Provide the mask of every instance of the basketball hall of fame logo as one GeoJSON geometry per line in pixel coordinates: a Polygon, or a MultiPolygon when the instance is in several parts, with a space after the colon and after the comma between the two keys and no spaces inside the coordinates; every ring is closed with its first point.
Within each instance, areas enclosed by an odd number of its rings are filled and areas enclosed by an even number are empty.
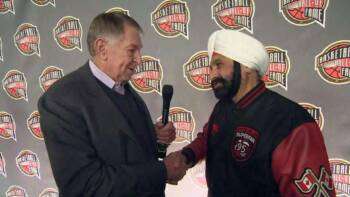
{"type": "Polygon", "coordinates": [[[53,66],[49,66],[44,69],[39,77],[39,83],[41,88],[44,92],[47,91],[50,86],[58,80],[63,77],[63,70],[57,67],[53,66]]]}
{"type": "Polygon", "coordinates": [[[13,139],[15,142],[16,140],[16,125],[13,117],[12,114],[10,114],[4,111],[0,111],[0,137],[4,139],[13,139]]]}
{"type": "Polygon", "coordinates": [[[17,100],[23,99],[27,101],[28,101],[27,90],[27,83],[26,78],[23,73],[17,70],[11,70],[9,71],[8,71],[2,81],[3,87],[3,88],[10,98],[17,100]]]}
{"type": "Polygon", "coordinates": [[[299,26],[304,26],[309,25],[316,22],[317,23],[323,27],[325,27],[326,10],[327,10],[329,0],[279,0],[279,12],[281,12],[284,18],[290,23],[299,26]]]}
{"type": "Polygon", "coordinates": [[[59,197],[59,194],[57,190],[52,188],[47,188],[43,190],[39,195],[39,197],[59,197]]]}
{"type": "Polygon", "coordinates": [[[110,12],[117,13],[122,13],[122,14],[130,16],[130,14],[129,10],[119,7],[114,7],[109,9],[105,12],[108,13],[112,13],[110,12]]]}
{"type": "Polygon", "coordinates": [[[206,51],[199,51],[192,55],[189,59],[183,66],[183,72],[187,82],[193,87],[198,90],[210,90],[211,88],[210,72],[208,52],[206,51]]]}
{"type": "Polygon", "coordinates": [[[55,0],[31,0],[35,5],[40,6],[46,6],[50,4],[51,5],[54,7],[55,7],[55,0]]]}
{"type": "Polygon", "coordinates": [[[321,130],[323,129],[324,123],[324,116],[322,110],[322,108],[310,103],[302,103],[304,102],[298,104],[300,105],[309,112],[309,113],[314,119],[318,125],[321,130]]]}
{"type": "Polygon", "coordinates": [[[338,197],[349,197],[350,195],[350,162],[346,160],[338,158],[331,158],[330,160],[329,158],[330,168],[332,173],[332,177],[337,196],[338,197]]]}
{"type": "Polygon", "coordinates": [[[151,14],[151,19],[152,25],[155,29],[158,34],[164,37],[171,38],[176,37],[181,35],[189,40],[189,30],[190,12],[188,7],[187,2],[179,0],[166,0],[157,6],[157,7],[151,14]]]}
{"type": "Polygon", "coordinates": [[[30,177],[36,177],[40,179],[40,172],[39,174],[40,168],[40,163],[37,154],[33,152],[30,150],[23,150],[17,155],[16,159],[16,163],[17,167],[20,171],[23,174],[30,177]]]}
{"type": "Polygon", "coordinates": [[[29,23],[24,23],[20,25],[19,25],[14,35],[13,36],[14,42],[16,47],[20,53],[26,56],[30,56],[35,54],[40,57],[40,35],[37,26],[35,26],[29,23]]]}
{"type": "Polygon", "coordinates": [[[60,48],[70,51],[76,49],[82,51],[82,34],[83,32],[81,24],[78,18],[76,18],[72,16],[63,16],[57,23],[53,30],[53,36],[56,42],[60,48]]]}
{"type": "Polygon", "coordinates": [[[287,90],[287,86],[288,76],[290,69],[290,60],[286,50],[281,49],[275,46],[267,46],[266,49],[268,53],[269,59],[269,64],[266,72],[262,79],[265,83],[267,87],[271,88],[274,87],[279,86],[287,90]]]}
{"type": "Polygon", "coordinates": [[[254,0],[217,0],[211,7],[212,13],[212,18],[216,23],[219,26],[224,29],[240,30],[244,29],[253,34],[253,20],[255,9],[255,5],[254,0]]]}
{"type": "Polygon", "coordinates": [[[28,195],[25,189],[20,186],[16,185],[11,185],[6,192],[6,197],[28,197],[28,195]]]}
{"type": "MultiPolygon", "coordinates": [[[[187,142],[189,143],[193,141],[193,133],[195,129],[195,121],[192,112],[184,108],[180,107],[171,107],[169,111],[169,121],[173,122],[174,126],[176,130],[176,137],[174,141],[174,143],[180,143],[187,142]]],[[[160,117],[156,120],[161,120],[162,117],[160,117]]]]}
{"type": "Polygon", "coordinates": [[[27,127],[31,134],[36,138],[40,140],[43,140],[43,136],[40,125],[40,115],[38,111],[33,111],[30,115],[28,119],[27,120],[27,127]]]}
{"type": "Polygon", "coordinates": [[[162,66],[160,63],[159,59],[149,56],[142,56],[141,64],[137,65],[136,69],[135,67],[135,72],[132,76],[130,82],[134,89],[138,91],[138,92],[145,93],[158,92],[156,93],[161,94],[161,82],[163,78],[163,71],[162,66]]]}
{"type": "Polygon", "coordinates": [[[320,53],[315,57],[315,69],[321,78],[328,83],[337,85],[350,83],[350,40],[340,40],[329,45],[320,53]]]}
{"type": "Polygon", "coordinates": [[[4,157],[3,156],[2,152],[0,152],[0,175],[1,175],[6,178],[7,177],[6,168],[6,162],[4,157]]]}
{"type": "Polygon", "coordinates": [[[14,6],[13,1],[15,0],[0,0],[0,14],[5,14],[9,12],[13,14],[15,14],[14,6]]]}

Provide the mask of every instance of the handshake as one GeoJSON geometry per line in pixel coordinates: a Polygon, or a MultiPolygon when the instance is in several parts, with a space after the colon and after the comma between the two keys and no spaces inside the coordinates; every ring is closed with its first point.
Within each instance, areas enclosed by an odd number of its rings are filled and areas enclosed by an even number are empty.
{"type": "Polygon", "coordinates": [[[190,165],[186,164],[186,157],[180,152],[182,151],[171,152],[167,157],[165,157],[163,161],[166,167],[167,173],[167,183],[175,185],[177,185],[177,182],[182,179],[185,175],[187,170],[191,167],[190,165]]]}
{"type": "MultiPolygon", "coordinates": [[[[166,167],[167,173],[167,183],[176,185],[178,181],[182,179],[186,173],[186,171],[192,166],[186,164],[186,157],[180,152],[182,151],[171,152],[168,156],[165,157],[163,161],[166,167]]],[[[170,144],[171,142],[175,140],[176,135],[175,128],[172,122],[168,122],[165,126],[161,122],[157,122],[155,125],[155,129],[157,137],[158,142],[164,144],[170,144]]]]}

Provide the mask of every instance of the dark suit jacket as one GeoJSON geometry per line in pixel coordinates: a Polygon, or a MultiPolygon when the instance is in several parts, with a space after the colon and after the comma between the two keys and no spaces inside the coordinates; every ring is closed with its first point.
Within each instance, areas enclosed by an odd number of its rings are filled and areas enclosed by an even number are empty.
{"type": "Polygon", "coordinates": [[[158,161],[156,157],[156,138],[152,121],[146,105],[136,92],[132,91],[143,108],[149,127],[145,132],[151,131],[152,147],[146,147],[153,152],[145,151],[145,144],[141,144],[125,118],[98,84],[90,69],[88,63],[77,70],[64,77],[51,86],[47,92],[39,99],[38,107],[41,118],[41,127],[44,137],[53,173],[60,195],[66,197],[81,196],[88,197],[92,196],[96,197],[143,196],[164,196],[164,192],[166,177],[166,170],[164,164],[158,161]]]}

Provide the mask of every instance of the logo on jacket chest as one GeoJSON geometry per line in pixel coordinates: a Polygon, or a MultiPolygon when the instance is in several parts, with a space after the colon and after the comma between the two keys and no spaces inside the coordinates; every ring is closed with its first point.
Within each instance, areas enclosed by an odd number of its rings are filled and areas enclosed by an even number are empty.
{"type": "Polygon", "coordinates": [[[234,136],[231,145],[231,151],[233,158],[237,161],[245,161],[249,159],[254,151],[259,138],[259,133],[255,130],[251,128],[242,126],[241,126],[234,128],[234,136]]]}

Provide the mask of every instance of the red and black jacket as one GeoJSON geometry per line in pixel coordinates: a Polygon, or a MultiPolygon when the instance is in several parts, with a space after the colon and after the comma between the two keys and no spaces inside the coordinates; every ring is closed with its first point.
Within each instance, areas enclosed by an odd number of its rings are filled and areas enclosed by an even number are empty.
{"type": "Polygon", "coordinates": [[[209,192],[209,196],[323,196],[335,196],[329,163],[325,145],[320,129],[309,113],[297,104],[276,93],[265,88],[265,84],[261,82],[235,105],[233,102],[219,101],[216,105],[208,122],[204,127],[203,132],[199,133],[194,141],[183,149],[183,153],[194,163],[206,158],[206,173],[209,192]]]}

